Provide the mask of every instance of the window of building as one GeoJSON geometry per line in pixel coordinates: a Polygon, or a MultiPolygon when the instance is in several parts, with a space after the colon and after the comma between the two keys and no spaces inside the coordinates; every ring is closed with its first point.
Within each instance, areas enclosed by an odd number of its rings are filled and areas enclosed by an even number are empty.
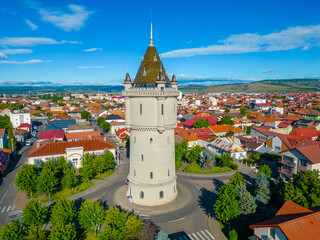
{"type": "Polygon", "coordinates": [[[281,150],[281,147],[277,146],[275,146],[276,151],[277,150],[281,150]]]}
{"type": "Polygon", "coordinates": [[[160,191],[159,196],[161,198],[163,198],[163,191],[160,191]]]}
{"type": "Polygon", "coordinates": [[[136,175],[136,170],[134,170],[134,178],[136,175]]]}
{"type": "Polygon", "coordinates": [[[164,113],[164,107],[162,103],[161,105],[161,115],[165,114],[164,113]]]}
{"type": "Polygon", "coordinates": [[[145,155],[141,154],[141,161],[144,161],[144,156],[145,155]]]}
{"type": "Polygon", "coordinates": [[[150,179],[153,179],[153,172],[150,172],[150,179]]]}
{"type": "Polygon", "coordinates": [[[136,143],[136,137],[134,137],[134,143],[136,143]]]}
{"type": "Polygon", "coordinates": [[[140,115],[142,115],[142,104],[140,104],[140,115]]]}
{"type": "Polygon", "coordinates": [[[270,234],[273,239],[275,239],[276,228],[272,228],[274,227],[270,228],[270,234]]]}
{"type": "Polygon", "coordinates": [[[168,176],[170,176],[170,170],[168,170],[168,176]]]}
{"type": "Polygon", "coordinates": [[[176,186],[174,184],[174,194],[176,191],[176,186]]]}
{"type": "Polygon", "coordinates": [[[142,190],[140,193],[140,198],[142,198],[143,200],[144,196],[144,192],[142,190]]]}
{"type": "Polygon", "coordinates": [[[150,138],[150,144],[154,141],[152,140],[154,139],[150,138]]]}

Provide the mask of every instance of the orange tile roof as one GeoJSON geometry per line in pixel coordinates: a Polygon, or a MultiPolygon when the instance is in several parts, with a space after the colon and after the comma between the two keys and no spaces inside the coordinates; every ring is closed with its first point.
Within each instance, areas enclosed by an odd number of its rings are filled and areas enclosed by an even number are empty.
{"type": "Polygon", "coordinates": [[[176,135],[183,139],[187,141],[195,141],[200,139],[192,132],[182,128],[175,128],[175,135],[176,135]]]}
{"type": "Polygon", "coordinates": [[[243,132],[245,131],[239,128],[228,125],[217,125],[215,126],[209,126],[209,130],[210,128],[212,132],[217,133],[227,132],[231,131],[235,133],[243,132]]]}
{"type": "Polygon", "coordinates": [[[83,147],[85,152],[90,151],[106,149],[112,149],[117,147],[109,140],[109,139],[101,137],[96,137],[92,139],[91,139],[76,141],[65,142],[65,141],[61,142],[57,142],[47,141],[33,144],[33,145],[28,153],[27,157],[33,157],[50,155],[65,154],[66,152],[66,148],[79,147],[83,147]]]}
{"type": "Polygon", "coordinates": [[[101,136],[101,133],[98,131],[92,131],[88,132],[81,132],[69,133],[65,133],[65,136],[67,140],[78,139],[84,139],[96,136],[101,136]]]}

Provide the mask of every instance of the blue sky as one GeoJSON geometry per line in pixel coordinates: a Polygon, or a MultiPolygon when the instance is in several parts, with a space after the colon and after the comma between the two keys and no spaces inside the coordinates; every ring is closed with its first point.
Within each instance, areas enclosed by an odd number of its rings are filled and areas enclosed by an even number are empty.
{"type": "Polygon", "coordinates": [[[226,82],[280,78],[300,78],[307,77],[320,78],[320,1],[271,0],[265,1],[210,0],[204,1],[101,1],[93,0],[89,1],[79,0],[75,1],[59,0],[54,1],[42,0],[1,0],[0,5],[0,85],[15,84],[42,84],[46,82],[64,84],[96,84],[117,85],[121,84],[128,68],[130,75],[135,76],[149,41],[151,8],[153,24],[155,45],[169,74],[176,73],[179,82],[187,81],[204,83],[218,79],[226,82]]]}

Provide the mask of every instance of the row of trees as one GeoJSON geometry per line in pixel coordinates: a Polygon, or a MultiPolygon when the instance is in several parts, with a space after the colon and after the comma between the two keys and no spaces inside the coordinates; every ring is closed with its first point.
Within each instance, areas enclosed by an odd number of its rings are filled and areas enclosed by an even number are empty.
{"type": "Polygon", "coordinates": [[[6,240],[35,239],[51,239],[55,240],[66,239],[70,240],[79,239],[84,239],[86,234],[91,231],[102,240],[118,240],[141,239],[146,239],[169,240],[168,236],[164,232],[160,231],[158,226],[149,221],[142,225],[143,221],[133,212],[127,212],[115,207],[105,210],[100,201],[94,202],[90,199],[85,200],[81,205],[79,211],[77,211],[74,200],[62,199],[57,200],[54,206],[49,209],[45,206],[41,205],[38,201],[32,200],[26,204],[22,212],[22,220],[17,219],[12,221],[8,225],[4,225],[0,231],[0,239],[6,240]],[[43,225],[48,219],[52,225],[51,229],[43,230],[43,225]],[[100,231],[102,225],[105,227],[100,231]]]}
{"type": "MultiPolygon", "coordinates": [[[[50,160],[44,163],[36,160],[35,165],[29,164],[24,164],[19,171],[15,179],[15,184],[19,191],[27,192],[28,196],[33,196],[35,194],[48,194],[50,199],[51,194],[59,189],[74,189],[80,182],[75,170],[71,165],[63,156],[57,159],[50,160]]],[[[99,156],[95,156],[88,153],[84,154],[82,162],[82,166],[79,170],[79,174],[82,180],[88,181],[97,175],[114,168],[114,155],[109,151],[105,151],[103,155],[99,156]]]]}
{"type": "Polygon", "coordinates": [[[103,131],[108,132],[110,131],[110,124],[108,122],[107,123],[103,117],[99,117],[97,120],[97,122],[101,127],[103,131]]]}
{"type": "Polygon", "coordinates": [[[0,116],[0,128],[5,128],[8,133],[9,138],[8,141],[8,148],[11,149],[12,149],[12,145],[14,149],[15,147],[16,149],[16,140],[13,133],[13,128],[12,124],[8,115],[4,115],[6,116],[0,116]]]}

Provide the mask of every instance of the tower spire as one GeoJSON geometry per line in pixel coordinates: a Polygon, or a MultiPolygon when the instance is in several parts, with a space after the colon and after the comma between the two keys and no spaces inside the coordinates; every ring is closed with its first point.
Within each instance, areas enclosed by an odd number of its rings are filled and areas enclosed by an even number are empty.
{"type": "Polygon", "coordinates": [[[152,24],[152,19],[151,22],[151,30],[150,39],[149,46],[154,46],[153,41],[153,37],[152,24]]]}

